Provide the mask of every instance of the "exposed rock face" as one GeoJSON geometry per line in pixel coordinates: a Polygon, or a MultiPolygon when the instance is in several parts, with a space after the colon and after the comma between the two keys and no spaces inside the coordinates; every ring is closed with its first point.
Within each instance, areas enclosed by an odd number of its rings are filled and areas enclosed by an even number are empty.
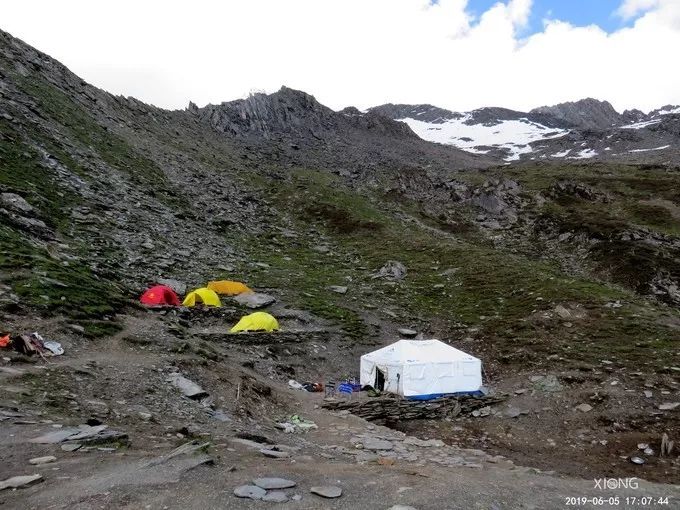
{"type": "Polygon", "coordinates": [[[548,115],[565,121],[577,127],[588,129],[597,129],[601,130],[610,128],[621,123],[621,116],[613,107],[609,102],[596,100],[597,99],[588,98],[574,102],[567,102],[552,106],[544,106],[531,110],[530,113],[548,115]]]}
{"type": "Polygon", "coordinates": [[[581,183],[561,181],[554,185],[552,190],[554,195],[557,197],[562,196],[571,196],[580,198],[589,201],[608,202],[609,198],[606,194],[599,190],[581,183]]]}
{"type": "Polygon", "coordinates": [[[399,138],[415,138],[416,136],[406,124],[395,121],[376,112],[363,114],[356,109],[347,109],[342,112],[335,112],[319,103],[312,95],[283,86],[278,92],[269,95],[261,93],[254,94],[245,99],[228,102],[217,105],[209,105],[199,110],[199,116],[209,121],[217,131],[239,135],[254,134],[272,137],[283,134],[306,138],[310,137],[321,140],[336,136],[344,131],[366,131],[399,138]]]}
{"type": "Polygon", "coordinates": [[[427,122],[436,123],[440,123],[452,119],[462,118],[464,114],[454,112],[428,104],[413,105],[399,104],[392,104],[390,103],[371,108],[370,111],[378,113],[393,119],[409,118],[413,118],[427,122]]]}
{"type": "Polygon", "coordinates": [[[497,125],[502,121],[527,121],[539,124],[549,128],[567,128],[570,124],[566,121],[558,117],[552,115],[534,111],[527,113],[499,107],[485,107],[470,112],[470,117],[465,123],[469,125],[481,124],[487,126],[493,126],[497,125]]]}
{"type": "Polygon", "coordinates": [[[5,206],[21,214],[30,213],[33,211],[33,207],[24,199],[20,196],[16,194],[12,193],[2,193],[0,196],[0,202],[5,206]]]}
{"type": "Polygon", "coordinates": [[[497,162],[494,158],[470,154],[453,148],[424,143],[405,123],[399,122],[379,111],[372,110],[364,113],[352,106],[336,112],[321,104],[312,95],[283,86],[278,92],[272,94],[256,93],[247,98],[197,109],[192,106],[185,111],[218,132],[252,144],[270,151],[274,143],[277,158],[299,165],[332,167],[337,165],[339,173],[357,176],[357,172],[347,172],[346,167],[372,169],[395,165],[413,167],[422,165],[424,161],[431,161],[432,168],[486,167],[497,162]]]}

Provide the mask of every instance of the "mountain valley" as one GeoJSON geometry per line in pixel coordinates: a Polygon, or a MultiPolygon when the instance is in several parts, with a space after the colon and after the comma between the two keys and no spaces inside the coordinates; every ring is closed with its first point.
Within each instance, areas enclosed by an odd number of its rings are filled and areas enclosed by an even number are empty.
{"type": "Polygon", "coordinates": [[[678,503],[679,448],[662,455],[661,445],[680,438],[680,108],[670,105],[651,112],[616,112],[608,103],[590,99],[523,112],[491,107],[460,114],[429,105],[381,105],[364,112],[352,107],[334,112],[307,93],[288,88],[216,105],[169,111],[95,88],[46,55],[0,30],[0,334],[36,332],[63,345],[65,354],[47,359],[1,350],[0,446],[7,476],[41,474],[43,483],[0,493],[0,504],[8,508],[262,508],[270,503],[234,497],[234,488],[261,476],[281,476],[298,482],[279,508],[444,508],[537,508],[561,508],[572,495],[602,496],[592,479],[637,477],[641,490],[616,491],[617,496],[644,494],[678,503]],[[453,345],[482,359],[486,386],[503,401],[446,419],[369,422],[352,414],[323,409],[325,395],[292,389],[289,380],[327,383],[358,375],[360,355],[398,339],[403,329],[453,345]],[[166,281],[180,293],[219,279],[236,279],[276,300],[265,308],[279,319],[281,332],[229,335],[228,328],[251,309],[228,297],[218,309],[145,309],[137,299],[149,285],[166,281]],[[64,445],[32,442],[37,437],[85,424],[121,433],[70,451],[64,445]],[[189,399],[167,381],[179,373],[204,388],[208,399],[189,399]],[[315,422],[317,429],[290,433],[280,426],[296,415],[315,422]],[[318,485],[341,486],[342,497],[328,501],[308,491],[318,485]],[[380,269],[397,261],[406,273],[390,277],[380,269]],[[28,465],[29,457],[56,456],[54,464],[28,465]]]}

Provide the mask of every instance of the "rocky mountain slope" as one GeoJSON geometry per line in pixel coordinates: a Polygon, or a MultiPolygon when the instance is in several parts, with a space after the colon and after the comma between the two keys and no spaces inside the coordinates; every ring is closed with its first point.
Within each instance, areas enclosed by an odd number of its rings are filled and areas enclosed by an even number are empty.
{"type": "MultiPolygon", "coordinates": [[[[232,489],[252,479],[272,475],[295,478],[303,500],[295,508],[318,508],[321,500],[308,492],[312,485],[343,485],[341,505],[381,507],[399,504],[438,509],[443,497],[470,506],[484,485],[484,505],[510,509],[530,500],[547,509],[574,493],[594,494],[591,477],[634,476],[663,484],[675,483],[680,469],[678,454],[660,456],[661,437],[680,438],[679,406],[680,304],[679,172],[676,166],[559,159],[506,165],[499,159],[421,140],[387,111],[364,114],[353,109],[333,112],[304,93],[285,88],[275,94],[181,111],[166,111],[92,87],[50,57],[0,31],[0,319],[4,332],[37,332],[64,345],[65,355],[45,360],[1,351],[0,451],[10,474],[42,473],[44,483],[0,495],[5,506],[71,508],[168,506],[241,507],[232,489]],[[440,339],[482,358],[488,386],[506,399],[480,412],[441,420],[389,424],[394,430],[319,408],[323,396],[289,389],[288,380],[325,381],[357,375],[359,355],[396,339],[404,327],[440,339]],[[276,299],[265,309],[279,318],[281,333],[228,335],[228,328],[251,309],[226,297],[220,310],[146,310],[136,302],[140,292],[160,278],[190,289],[219,278],[238,279],[276,299]],[[87,423],[102,423],[127,436],[68,452],[58,444],[32,443],[39,435],[87,423]],[[287,434],[276,424],[298,414],[316,421],[320,428],[305,434],[287,434]],[[167,382],[180,373],[203,387],[208,398],[193,401],[167,382]],[[56,456],[58,471],[27,464],[30,457],[56,456]],[[189,440],[200,441],[192,455],[172,450],[189,440]],[[395,276],[380,270],[394,260],[406,270],[395,276]],[[653,454],[641,452],[638,443],[652,444],[653,454]]],[[[554,132],[578,129],[544,113],[534,113],[531,120],[554,132]]],[[[506,122],[525,124],[508,110],[475,112],[481,126],[502,115],[506,122]]],[[[669,485],[642,484],[644,495],[680,497],[669,485]]],[[[429,121],[442,112],[419,107],[429,121]]],[[[677,115],[657,113],[663,124],[677,115]]]]}
{"type": "Polygon", "coordinates": [[[616,162],[663,162],[676,164],[680,162],[680,135],[678,129],[680,118],[680,107],[669,105],[645,114],[638,110],[629,110],[620,114],[607,102],[588,98],[580,101],[536,108],[528,112],[521,112],[500,108],[485,108],[464,113],[452,112],[429,105],[382,105],[369,110],[406,123],[423,139],[454,146],[472,153],[499,157],[509,162],[520,160],[571,160],[592,159],[616,162]]]}

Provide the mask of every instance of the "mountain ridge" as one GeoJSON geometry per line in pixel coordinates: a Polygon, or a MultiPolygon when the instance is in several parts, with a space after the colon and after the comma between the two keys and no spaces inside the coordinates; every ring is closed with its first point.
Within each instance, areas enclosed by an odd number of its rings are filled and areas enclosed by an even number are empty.
{"type": "Polygon", "coordinates": [[[619,114],[609,102],[588,98],[582,100],[535,108],[527,112],[494,107],[487,107],[467,112],[454,112],[430,105],[386,104],[369,109],[408,124],[423,139],[454,146],[473,153],[489,155],[509,162],[522,160],[589,159],[612,161],[680,163],[680,136],[677,125],[680,114],[680,106],[667,105],[645,114],[638,110],[627,110],[619,114]]]}

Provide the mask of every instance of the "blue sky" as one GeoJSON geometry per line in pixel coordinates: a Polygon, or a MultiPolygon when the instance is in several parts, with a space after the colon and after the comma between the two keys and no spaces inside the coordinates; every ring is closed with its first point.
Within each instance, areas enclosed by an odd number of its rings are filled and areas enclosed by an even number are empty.
{"type": "MultiPolygon", "coordinates": [[[[542,30],[544,18],[557,19],[568,22],[576,26],[582,26],[596,24],[607,32],[611,32],[623,27],[632,25],[634,20],[623,21],[615,12],[623,0],[534,0],[529,24],[524,35],[529,35],[542,30]]],[[[468,7],[469,12],[478,16],[500,1],[498,0],[469,0],[468,7]]]]}

